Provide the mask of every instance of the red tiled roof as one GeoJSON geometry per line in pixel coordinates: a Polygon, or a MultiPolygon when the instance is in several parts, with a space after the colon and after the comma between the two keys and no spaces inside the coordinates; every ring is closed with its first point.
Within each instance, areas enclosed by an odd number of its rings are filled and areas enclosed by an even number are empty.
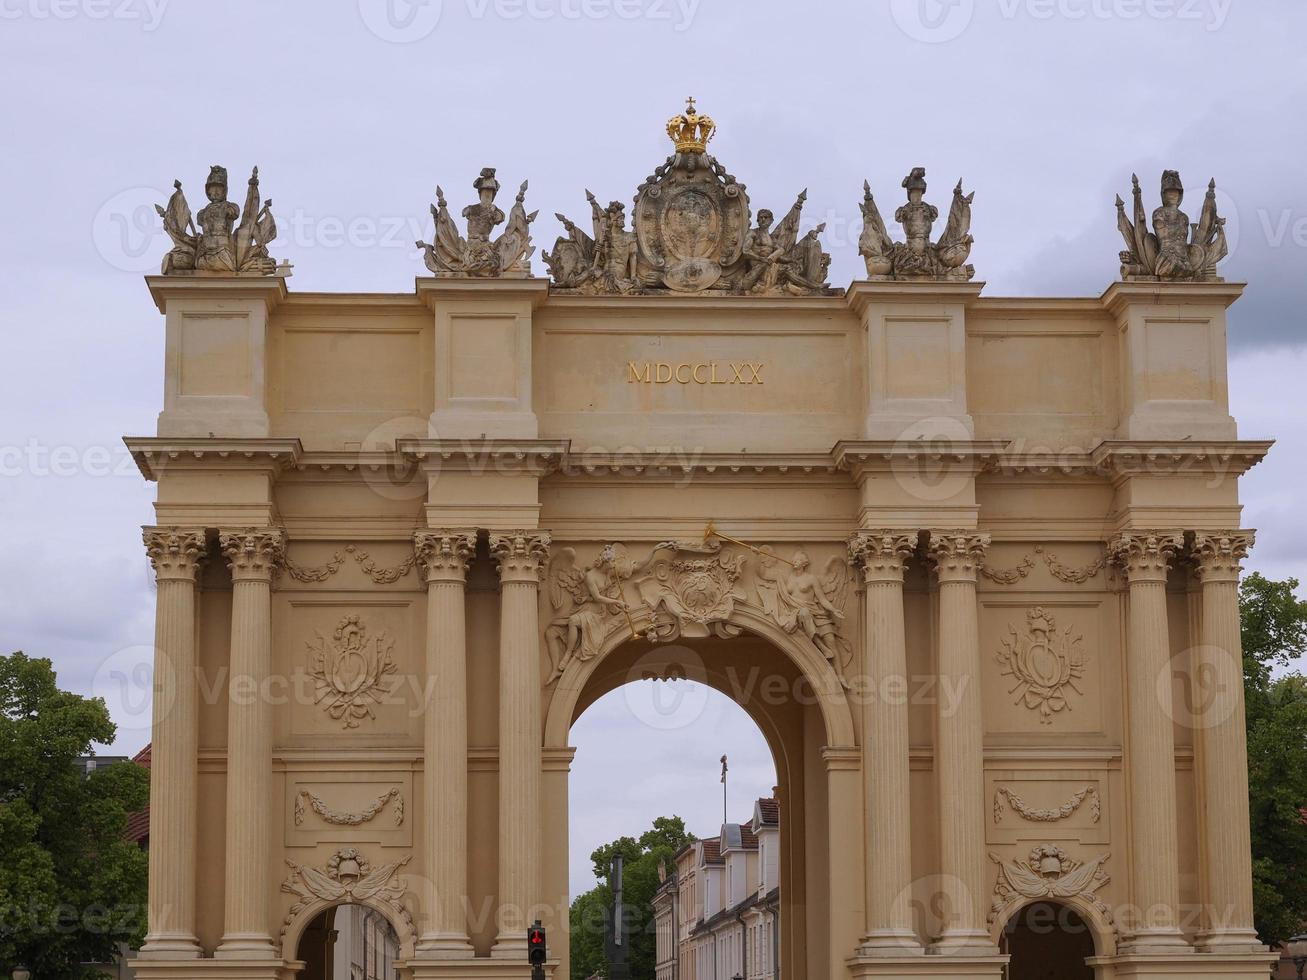
{"type": "Polygon", "coordinates": [[[741,824],[741,848],[747,850],[754,850],[758,848],[758,839],[748,824],[741,824]]]}
{"type": "MultiPolygon", "coordinates": [[[[127,839],[139,844],[148,843],[150,810],[148,804],[144,809],[128,816],[125,832],[127,839]]],[[[151,766],[152,743],[147,745],[133,757],[132,761],[147,768],[151,766]]]]}
{"type": "Polygon", "coordinates": [[[720,838],[708,838],[703,841],[703,860],[705,864],[719,864],[723,863],[720,850],[720,838]]]}
{"type": "Polygon", "coordinates": [[[774,798],[760,798],[757,802],[757,806],[763,822],[767,824],[779,824],[779,802],[774,798]]]}

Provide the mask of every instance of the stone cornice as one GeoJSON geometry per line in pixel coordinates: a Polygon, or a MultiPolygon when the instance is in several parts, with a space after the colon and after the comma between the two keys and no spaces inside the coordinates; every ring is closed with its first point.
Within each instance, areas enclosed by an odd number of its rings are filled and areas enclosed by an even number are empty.
{"type": "Polygon", "coordinates": [[[870,303],[888,304],[895,303],[934,304],[969,304],[977,300],[985,286],[986,282],[884,281],[854,280],[845,291],[845,302],[860,317],[870,303]]]}
{"type": "Polygon", "coordinates": [[[550,294],[550,284],[547,278],[528,278],[418,277],[415,281],[415,293],[424,304],[433,309],[440,301],[488,299],[501,302],[506,300],[529,302],[532,309],[541,305],[550,294]]]}
{"type": "Polygon", "coordinates": [[[299,438],[252,438],[248,439],[125,437],[124,442],[145,479],[155,481],[168,467],[205,471],[231,470],[239,468],[268,470],[278,472],[295,463],[304,452],[299,438]]]}
{"type": "Polygon", "coordinates": [[[847,307],[842,295],[778,296],[732,295],[695,293],[663,295],[584,295],[551,293],[547,302],[547,310],[563,312],[579,311],[609,313],[650,310],[723,312],[783,312],[792,313],[799,311],[840,312],[847,307]]]}
{"type": "Polygon", "coordinates": [[[567,440],[510,440],[504,439],[458,440],[397,439],[395,452],[428,470],[498,474],[541,475],[557,470],[568,450],[569,444],[567,440]]]}
{"type": "Polygon", "coordinates": [[[1104,440],[1091,453],[1094,463],[1102,472],[1113,475],[1183,475],[1186,471],[1195,474],[1242,475],[1265,458],[1274,444],[1273,440],[1192,441],[1185,440],[1170,442],[1114,440],[1104,440]]]}
{"type": "Polygon", "coordinates": [[[1114,316],[1119,316],[1128,305],[1220,305],[1227,308],[1241,296],[1246,287],[1246,283],[1232,282],[1209,282],[1201,283],[1116,281],[1107,288],[1100,298],[1103,307],[1114,316]]]}
{"type": "Polygon", "coordinates": [[[288,296],[288,290],[285,276],[247,275],[220,276],[204,275],[177,275],[145,277],[146,284],[160,313],[166,313],[166,304],[169,299],[197,299],[210,300],[255,299],[262,300],[269,313],[288,296]]]}
{"type": "Polygon", "coordinates": [[[934,471],[941,467],[948,467],[960,473],[977,474],[996,464],[1008,443],[1002,440],[961,441],[901,440],[842,440],[833,447],[830,455],[837,469],[850,472],[856,479],[865,473],[903,472],[904,468],[923,467],[934,471]]]}

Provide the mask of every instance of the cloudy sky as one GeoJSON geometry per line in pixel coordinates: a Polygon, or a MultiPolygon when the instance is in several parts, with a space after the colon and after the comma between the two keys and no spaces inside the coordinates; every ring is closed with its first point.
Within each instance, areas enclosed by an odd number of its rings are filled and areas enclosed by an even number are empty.
{"type": "MultiPolygon", "coordinates": [[[[1244,480],[1245,524],[1261,529],[1253,569],[1307,579],[1307,524],[1296,513],[1304,477],[1307,266],[1306,75],[1302,70],[1307,5],[1300,0],[616,0],[227,0],[219,5],[147,0],[0,0],[4,215],[0,231],[0,316],[8,368],[0,393],[0,646],[54,658],[66,687],[109,694],[103,678],[137,663],[152,639],[152,590],[136,527],[150,520],[152,495],[120,448],[122,434],[151,434],[161,399],[163,326],[140,279],[167,250],[151,209],[180,177],[197,205],[210,163],[228,165],[234,185],[257,163],[282,231],[273,253],[295,263],[294,290],[408,291],[423,268],[411,242],[426,232],[436,182],[462,202],[478,169],[493,164],[508,188],[529,177],[539,243],[553,241],[555,211],[584,216],[584,187],[622,201],[666,154],[661,124],[692,93],[719,123],[715,154],[748,185],[755,207],[783,208],[807,186],[809,221],[826,220],[836,285],[857,276],[857,206],[864,177],[890,202],[909,167],[924,164],[940,201],[959,176],[976,192],[973,259],[990,294],[1098,295],[1118,272],[1113,199],[1138,171],[1152,200],[1162,168],[1182,170],[1195,214],[1205,180],[1216,176],[1234,247],[1224,275],[1250,284],[1231,316],[1231,400],[1244,437],[1277,437],[1277,451],[1244,480]]],[[[732,753],[734,817],[774,779],[760,736],[729,701],[691,695],[660,729],[643,721],[640,696],[614,691],[576,726],[573,885],[588,886],[588,851],[672,808],[702,834],[720,819],[717,756],[732,753]],[[598,791],[621,758],[643,759],[629,794],[598,791]]],[[[147,707],[131,696],[115,698],[123,752],[145,743],[147,707]]]]}

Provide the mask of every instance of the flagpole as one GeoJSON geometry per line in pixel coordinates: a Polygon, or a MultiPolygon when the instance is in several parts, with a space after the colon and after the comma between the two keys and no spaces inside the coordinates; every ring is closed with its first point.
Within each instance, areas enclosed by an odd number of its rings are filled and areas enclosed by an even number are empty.
{"type": "Polygon", "coordinates": [[[721,758],[721,781],[723,788],[723,826],[728,822],[727,778],[728,768],[727,756],[724,754],[721,758]]]}

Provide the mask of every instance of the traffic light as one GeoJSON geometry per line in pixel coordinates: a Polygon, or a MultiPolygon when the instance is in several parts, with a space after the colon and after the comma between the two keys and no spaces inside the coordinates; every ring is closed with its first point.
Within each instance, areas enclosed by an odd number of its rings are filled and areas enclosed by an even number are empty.
{"type": "Polygon", "coordinates": [[[545,929],[537,919],[533,926],[528,929],[528,939],[529,961],[532,966],[542,966],[546,963],[547,955],[547,938],[545,929]]]}

